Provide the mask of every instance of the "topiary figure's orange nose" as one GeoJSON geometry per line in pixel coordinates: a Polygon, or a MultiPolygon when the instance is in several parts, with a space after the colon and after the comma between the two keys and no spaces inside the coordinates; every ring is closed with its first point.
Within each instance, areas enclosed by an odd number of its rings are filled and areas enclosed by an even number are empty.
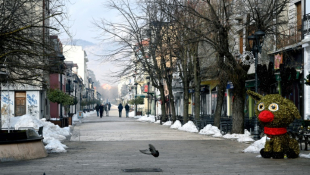
{"type": "Polygon", "coordinates": [[[261,122],[266,122],[264,123],[271,122],[274,120],[274,114],[272,112],[265,110],[261,112],[258,117],[261,122]]]}

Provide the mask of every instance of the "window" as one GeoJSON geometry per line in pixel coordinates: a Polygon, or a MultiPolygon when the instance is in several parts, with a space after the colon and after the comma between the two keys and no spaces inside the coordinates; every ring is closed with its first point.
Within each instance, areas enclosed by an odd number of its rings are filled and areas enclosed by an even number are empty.
{"type": "Polygon", "coordinates": [[[296,5],[296,8],[297,12],[296,10],[297,22],[297,29],[300,30],[301,30],[302,26],[302,15],[301,6],[301,2],[298,2],[294,5],[296,5]]]}
{"type": "Polygon", "coordinates": [[[239,50],[240,54],[243,54],[243,33],[242,29],[239,33],[239,50]]]}

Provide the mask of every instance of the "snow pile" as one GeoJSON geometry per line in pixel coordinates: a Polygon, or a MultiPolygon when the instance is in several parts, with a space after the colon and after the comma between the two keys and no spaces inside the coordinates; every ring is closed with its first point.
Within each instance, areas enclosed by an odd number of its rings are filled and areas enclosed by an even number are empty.
{"type": "Polygon", "coordinates": [[[3,121],[2,126],[2,128],[16,128],[14,127],[19,118],[17,117],[11,117],[9,121],[7,117],[3,117],[2,123],[3,121]]]}
{"type": "Polygon", "coordinates": [[[224,138],[229,139],[237,139],[238,142],[247,142],[254,141],[254,139],[249,135],[251,135],[250,132],[245,129],[244,134],[227,134],[223,136],[224,138]]]}
{"type": "Polygon", "coordinates": [[[192,121],[188,121],[187,123],[182,126],[183,127],[178,128],[178,130],[181,130],[189,132],[198,132],[198,130],[195,125],[192,121]]]}
{"type": "Polygon", "coordinates": [[[42,120],[40,120],[30,115],[26,115],[28,114],[22,116],[20,117],[15,117],[18,118],[18,119],[15,124],[14,126],[17,131],[19,129],[17,128],[26,127],[33,127],[35,129],[39,129],[39,127],[43,126],[43,124],[42,120]]]}
{"type": "Polygon", "coordinates": [[[142,117],[141,115],[137,116],[135,116],[132,118],[138,119],[142,117]]]}
{"type": "Polygon", "coordinates": [[[67,135],[68,137],[71,133],[70,132],[70,127],[61,128],[57,125],[54,124],[50,122],[45,121],[45,119],[40,120],[35,117],[26,114],[20,117],[14,117],[15,121],[14,126],[17,129],[23,127],[32,127],[38,131],[39,127],[43,126],[43,138],[44,136],[43,142],[46,144],[45,149],[49,152],[66,152],[65,148],[67,148],[68,147],[60,142],[60,141],[65,140],[67,135]]]}
{"type": "Polygon", "coordinates": [[[156,120],[154,123],[160,124],[160,120],[156,120]]]}
{"type": "Polygon", "coordinates": [[[43,142],[48,144],[45,147],[45,149],[49,152],[55,153],[66,152],[66,148],[68,148],[68,147],[60,142],[60,141],[53,138],[44,139],[46,138],[44,138],[43,142]]]}
{"type": "Polygon", "coordinates": [[[310,158],[310,154],[299,154],[300,157],[306,158],[310,158]]]}
{"type": "Polygon", "coordinates": [[[90,116],[97,113],[96,112],[95,110],[93,111],[87,112],[83,114],[84,119],[85,118],[90,116]]]}
{"type": "Polygon", "coordinates": [[[173,126],[172,124],[170,128],[175,129],[180,129],[178,128],[182,127],[182,125],[180,121],[178,120],[176,120],[173,124],[173,126]]]}
{"type": "Polygon", "coordinates": [[[155,116],[153,115],[149,115],[149,118],[147,115],[143,116],[136,120],[140,121],[151,122],[155,122],[155,116]]]}
{"type": "Polygon", "coordinates": [[[170,121],[165,122],[163,125],[168,126],[169,126],[173,123],[170,121]]]}
{"type": "Polygon", "coordinates": [[[135,111],[131,111],[133,112],[129,112],[128,116],[129,114],[129,117],[134,117],[135,115],[135,111]]]}
{"type": "Polygon", "coordinates": [[[266,140],[266,136],[263,137],[259,140],[256,141],[250,145],[250,146],[243,150],[243,152],[258,153],[259,153],[262,148],[264,148],[264,147],[266,140]]]}
{"type": "Polygon", "coordinates": [[[219,129],[217,128],[219,127],[213,126],[210,124],[206,125],[203,129],[200,130],[199,134],[210,135],[212,135],[214,137],[222,137],[222,135],[219,129]]]}
{"type": "Polygon", "coordinates": [[[79,122],[79,120],[77,116],[77,114],[74,114],[72,117],[72,121],[75,122],[79,122]]]}
{"type": "MultiPolygon", "coordinates": [[[[95,110],[93,111],[83,113],[83,118],[85,118],[97,113],[95,110]]],[[[79,119],[77,114],[74,114],[72,117],[73,122],[79,122],[80,119],[79,119]]]]}

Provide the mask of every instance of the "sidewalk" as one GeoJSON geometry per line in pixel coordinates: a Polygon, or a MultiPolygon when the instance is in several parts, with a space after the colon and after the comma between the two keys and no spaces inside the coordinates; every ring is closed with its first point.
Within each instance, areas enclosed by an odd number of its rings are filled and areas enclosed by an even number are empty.
{"type": "Polygon", "coordinates": [[[68,146],[67,153],[55,154],[51,154],[46,158],[20,162],[14,162],[0,163],[1,174],[17,174],[22,175],[35,174],[58,175],[68,174],[81,175],[116,174],[174,174],[178,175],[183,174],[249,174],[257,175],[268,174],[272,175],[277,174],[306,174],[310,171],[309,160],[304,158],[275,160],[256,157],[259,154],[247,153],[241,151],[250,145],[248,144],[226,139],[220,139],[188,132],[171,129],[169,127],[153,123],[140,122],[133,118],[119,118],[116,108],[112,108],[110,117],[99,118],[94,115],[84,119],[82,124],[79,124],[74,127],[74,134],[71,138],[71,140],[64,143],[68,146]],[[158,150],[160,154],[158,158],[140,153],[139,150],[146,149],[151,142],[158,150]],[[121,170],[135,168],[159,168],[164,172],[158,172],[126,173],[121,170]]]}

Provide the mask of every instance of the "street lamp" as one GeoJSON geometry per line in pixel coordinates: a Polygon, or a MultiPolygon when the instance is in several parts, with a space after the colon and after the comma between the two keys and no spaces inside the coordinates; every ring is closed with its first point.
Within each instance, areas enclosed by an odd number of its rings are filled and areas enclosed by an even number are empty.
{"type": "Polygon", "coordinates": [[[138,83],[134,83],[135,87],[135,116],[137,116],[137,99],[136,101],[137,95],[137,87],[138,83]]]}
{"type": "Polygon", "coordinates": [[[82,95],[82,86],[83,85],[79,84],[79,93],[80,91],[79,97],[80,95],[79,100],[80,98],[79,108],[80,112],[82,109],[81,109],[82,95]]]}
{"type": "Polygon", "coordinates": [[[149,90],[150,86],[149,88],[150,82],[150,77],[148,76],[146,77],[148,88],[148,93],[147,91],[148,99],[148,109],[147,107],[148,111],[148,118],[149,116],[149,110],[150,112],[149,107],[149,99],[150,101],[149,94],[149,90]]]}
{"type": "MultiPolygon", "coordinates": [[[[64,91],[62,90],[63,84],[63,78],[62,76],[64,68],[63,63],[63,62],[65,59],[65,58],[62,54],[57,56],[59,60],[60,64],[59,63],[60,77],[60,91],[64,91]]],[[[60,103],[60,120],[62,121],[63,116],[62,113],[63,113],[62,108],[62,103],[60,103]]]]}
{"type": "MultiPolygon", "coordinates": [[[[71,79],[66,80],[68,81],[68,89],[67,87],[68,91],[69,96],[71,93],[71,85],[70,87],[71,83],[71,79]]],[[[71,105],[69,105],[69,109],[68,114],[69,116],[71,112],[71,105]]]]}
{"type": "Polygon", "coordinates": [[[77,87],[77,85],[78,81],[76,80],[72,81],[76,84],[74,84],[75,96],[75,102],[74,100],[75,106],[75,115],[76,113],[77,98],[76,95],[77,91],[76,93],[77,87]]]}
{"type": "MultiPolygon", "coordinates": [[[[263,41],[265,34],[263,31],[259,30],[252,35],[248,37],[248,40],[253,42],[252,51],[254,55],[255,61],[255,92],[259,91],[258,90],[258,82],[257,71],[258,57],[258,53],[261,53],[262,49],[263,41]]],[[[255,121],[254,121],[255,126],[254,131],[254,139],[257,140],[259,139],[258,126],[257,116],[255,116],[255,121]]]]}

